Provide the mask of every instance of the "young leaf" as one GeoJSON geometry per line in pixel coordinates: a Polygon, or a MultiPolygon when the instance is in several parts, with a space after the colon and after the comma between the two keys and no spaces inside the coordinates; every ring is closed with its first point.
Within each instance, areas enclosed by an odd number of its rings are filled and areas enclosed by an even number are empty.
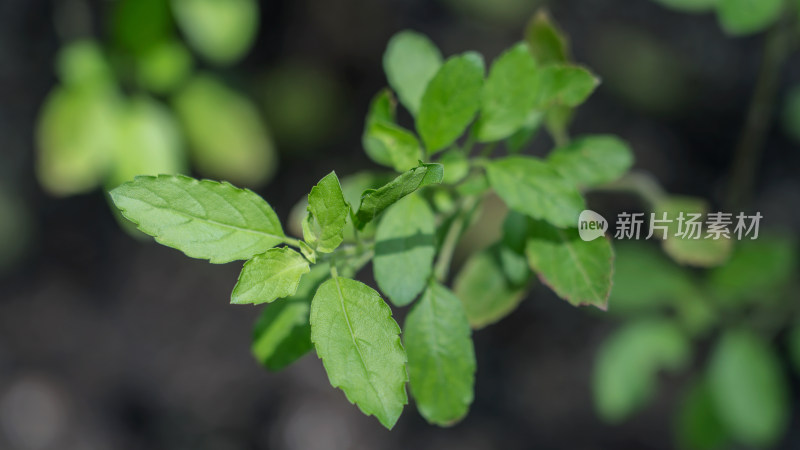
{"type": "Polygon", "coordinates": [[[484,68],[483,58],[478,53],[469,52],[449,58],[430,81],[422,98],[416,122],[416,128],[424,143],[428,153],[434,153],[452,144],[465,130],[475,116],[480,105],[481,88],[483,84],[484,68]]]}
{"type": "Polygon", "coordinates": [[[546,163],[531,157],[519,156],[512,156],[493,161],[486,166],[490,183],[497,193],[510,208],[538,219],[543,219],[559,227],[575,227],[578,222],[578,216],[585,207],[583,198],[574,185],[563,178],[546,163]]]}
{"type": "Polygon", "coordinates": [[[475,126],[475,133],[478,140],[482,142],[494,141],[507,138],[522,127],[536,104],[538,94],[535,88],[537,70],[537,66],[526,44],[520,43],[504,53],[493,63],[482,91],[480,116],[475,126]]]}
{"type": "Polygon", "coordinates": [[[174,97],[175,110],[183,126],[194,160],[201,172],[205,175],[253,186],[265,183],[274,173],[277,156],[271,136],[263,126],[263,122],[254,104],[213,77],[206,75],[193,77],[174,97]]]}
{"type": "Polygon", "coordinates": [[[255,38],[258,26],[259,16],[258,2],[254,0],[229,0],[225,1],[209,0],[172,0],[172,7],[176,21],[192,46],[201,54],[212,62],[219,64],[230,64],[238,60],[247,52],[255,38]]]}
{"type": "Polygon", "coordinates": [[[435,250],[434,244],[435,218],[427,203],[417,195],[409,195],[389,208],[378,224],[375,240],[375,256],[373,260],[373,269],[375,278],[379,287],[396,306],[407,306],[424,289],[433,269],[435,250]]]}
{"type": "Polygon", "coordinates": [[[277,299],[293,295],[297,290],[301,277],[309,271],[309,263],[302,255],[287,247],[269,249],[264,254],[257,255],[245,263],[232,293],[231,298],[231,304],[253,304],[270,303],[277,299]]]}
{"type": "Polygon", "coordinates": [[[591,187],[614,181],[628,171],[633,163],[633,154],[627,143],[614,136],[606,135],[592,135],[575,139],[565,146],[555,150],[548,156],[547,161],[562,177],[575,184],[585,187],[591,187]]]}
{"type": "Polygon", "coordinates": [[[268,203],[250,190],[239,189],[225,182],[202,181],[183,176],[161,175],[157,177],[141,176],[114,189],[109,193],[116,207],[142,231],[156,238],[159,243],[177,249],[194,258],[207,259],[213,263],[224,263],[236,260],[248,259],[262,253],[282,242],[285,237],[278,218],[268,203]]]}
{"type": "Polygon", "coordinates": [[[276,371],[282,369],[301,357],[313,348],[310,337],[311,330],[309,320],[311,299],[314,293],[323,280],[329,276],[329,266],[325,264],[320,264],[313,267],[309,273],[302,278],[295,294],[279,302],[275,302],[264,309],[254,328],[251,350],[255,358],[270,370],[276,371]]]}
{"type": "Polygon", "coordinates": [[[538,71],[538,95],[537,108],[544,109],[556,105],[572,107],[578,106],[586,100],[599,84],[599,80],[589,71],[582,67],[570,65],[550,65],[538,71]]]}
{"type": "Polygon", "coordinates": [[[465,311],[471,326],[477,330],[500,320],[512,312],[524,297],[526,289],[513,286],[504,273],[501,265],[496,247],[490,247],[471,256],[454,279],[454,292],[464,305],[465,311]]]}
{"type": "Polygon", "coordinates": [[[708,369],[710,387],[716,409],[731,435],[737,440],[746,445],[756,447],[767,447],[775,443],[783,434],[789,422],[789,388],[779,360],[768,343],[750,331],[740,330],[733,330],[725,333],[720,339],[712,354],[708,369]]]}
{"type": "Polygon", "coordinates": [[[732,35],[745,35],[755,33],[764,29],[773,23],[779,18],[784,6],[784,0],[718,0],[717,10],[719,23],[725,32],[732,35]]]}
{"type": "Polygon", "coordinates": [[[470,326],[462,305],[458,298],[445,287],[439,284],[431,284],[422,297],[413,307],[406,318],[404,329],[404,341],[408,357],[409,386],[421,415],[431,423],[444,426],[451,425],[465,416],[473,399],[474,379],[476,364],[470,326]]]}
{"type": "Polygon", "coordinates": [[[422,163],[421,165],[400,175],[387,184],[377,189],[371,189],[364,191],[356,217],[356,226],[361,229],[381,213],[384,209],[393,204],[405,196],[427,185],[441,183],[443,176],[443,168],[441,164],[432,163],[428,164],[422,163]]]}
{"type": "Polygon", "coordinates": [[[611,291],[613,267],[613,251],[609,240],[605,238],[584,241],[580,238],[577,228],[559,229],[543,221],[533,221],[529,229],[529,234],[526,246],[526,254],[531,268],[538,274],[541,281],[555,291],[559,296],[575,306],[591,305],[603,310],[607,309],[609,295],[611,291]]]}
{"type": "Polygon", "coordinates": [[[525,38],[531,53],[538,64],[564,63],[569,59],[569,45],[566,37],[563,33],[551,19],[546,11],[542,10],[533,17],[525,29],[525,38]]]}
{"type": "Polygon", "coordinates": [[[652,397],[657,387],[657,376],[660,370],[665,369],[673,372],[685,367],[689,361],[691,348],[686,338],[675,324],[665,319],[647,319],[631,323],[619,330],[603,343],[599,351],[595,364],[592,383],[596,410],[603,420],[610,423],[619,423],[646,404],[652,397]]]}
{"type": "Polygon", "coordinates": [[[413,115],[417,114],[426,87],[442,65],[442,57],[440,51],[425,35],[409,30],[405,30],[394,35],[389,42],[383,57],[383,67],[390,85],[398,95],[401,102],[413,115]]]}
{"type": "Polygon", "coordinates": [[[309,213],[307,225],[304,229],[304,239],[316,246],[316,250],[325,253],[329,253],[335,250],[343,240],[343,232],[350,209],[344,198],[340,184],[335,172],[331,172],[319,181],[312,189],[308,196],[309,205],[307,209],[309,213]]]}
{"type": "Polygon", "coordinates": [[[407,400],[405,385],[407,380],[406,367],[406,353],[399,339],[400,328],[391,316],[391,310],[376,291],[361,282],[345,278],[335,277],[321,284],[312,301],[310,318],[311,326],[311,339],[323,363],[332,386],[341,388],[351,403],[356,403],[365,415],[374,415],[387,428],[391,429],[398,419],[407,400]]]}
{"type": "Polygon", "coordinates": [[[418,162],[422,157],[422,148],[416,136],[409,131],[393,123],[385,122],[376,122],[369,126],[365,133],[365,138],[370,144],[367,152],[374,161],[393,168],[400,173],[417,166],[418,162]]]}

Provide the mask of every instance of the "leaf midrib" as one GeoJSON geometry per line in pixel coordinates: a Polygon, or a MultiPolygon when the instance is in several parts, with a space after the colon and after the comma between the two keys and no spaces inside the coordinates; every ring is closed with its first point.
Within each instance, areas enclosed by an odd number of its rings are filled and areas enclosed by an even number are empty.
{"type": "Polygon", "coordinates": [[[597,300],[602,300],[603,296],[600,295],[595,289],[591,282],[590,278],[588,274],[585,270],[572,245],[566,237],[561,229],[555,229],[559,237],[564,243],[565,247],[570,255],[570,256],[575,262],[579,272],[587,286],[597,300]]]}

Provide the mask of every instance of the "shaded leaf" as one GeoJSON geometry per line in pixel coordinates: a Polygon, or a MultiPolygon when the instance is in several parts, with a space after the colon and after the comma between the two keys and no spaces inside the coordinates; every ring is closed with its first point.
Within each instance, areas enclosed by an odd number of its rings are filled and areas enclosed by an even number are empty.
{"type": "Polygon", "coordinates": [[[783,9],[784,4],[783,0],[718,0],[717,9],[718,21],[725,32],[732,35],[745,35],[759,32],[775,22],[779,17],[783,9]]]}
{"type": "Polygon", "coordinates": [[[369,189],[362,194],[360,205],[355,218],[357,227],[361,229],[381,213],[384,209],[393,204],[405,196],[427,185],[441,183],[443,176],[443,168],[441,164],[432,163],[428,164],[422,163],[421,165],[400,175],[387,184],[377,189],[369,189]]]}
{"type": "Polygon", "coordinates": [[[391,316],[391,310],[376,291],[362,283],[351,279],[335,277],[323,283],[316,292],[311,305],[311,339],[323,363],[332,386],[342,389],[351,403],[355,403],[364,414],[373,415],[387,428],[391,429],[398,419],[407,400],[405,385],[407,380],[406,367],[406,353],[399,339],[400,328],[391,316]]]}
{"type": "Polygon", "coordinates": [[[569,44],[565,35],[552,20],[547,12],[542,10],[533,17],[528,24],[525,30],[525,39],[531,53],[537,62],[541,64],[559,63],[566,62],[569,58],[569,44]]]}
{"type": "Polygon", "coordinates": [[[122,212],[124,216],[136,224],[138,229],[156,238],[159,243],[183,251],[189,257],[207,259],[213,263],[222,263],[251,258],[282,242],[285,237],[278,218],[268,203],[250,190],[236,188],[228,183],[194,179],[183,176],[161,175],[157,177],[141,176],[114,189],[110,193],[114,203],[122,212]]]}
{"type": "Polygon", "coordinates": [[[686,393],[679,407],[676,423],[676,439],[679,448],[690,450],[709,450],[725,448],[728,438],[728,434],[717,413],[709,385],[705,379],[700,379],[694,381],[686,393]]]}

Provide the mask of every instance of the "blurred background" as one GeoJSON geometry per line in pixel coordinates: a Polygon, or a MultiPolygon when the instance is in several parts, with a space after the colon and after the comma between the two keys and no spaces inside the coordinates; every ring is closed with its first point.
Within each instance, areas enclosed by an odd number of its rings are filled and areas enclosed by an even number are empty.
{"type": "MultiPolygon", "coordinates": [[[[800,225],[800,75],[800,58],[790,50],[798,40],[796,13],[788,3],[758,30],[722,26],[709,1],[585,0],[333,0],[323,1],[103,0],[1,0],[0,5],[0,449],[459,449],[800,448],[800,321],[796,239],[800,225]],[[227,301],[241,265],[214,266],[141,238],[113,213],[104,192],[139,173],[180,172],[249,186],[266,198],[284,222],[312,185],[332,169],[343,176],[374,167],[361,150],[363,122],[371,97],[386,84],[380,60],[387,40],[407,27],[427,34],[447,56],[474,48],[490,60],[522,38],[526,21],[543,5],[569,37],[574,60],[591,68],[604,82],[576,115],[571,133],[613,133],[630,142],[636,156],[636,168],[652,174],[669,193],[705,199],[712,209],[725,210],[733,194],[741,211],[761,211],[764,246],[736,248],[705,268],[678,266],[654,245],[619,246],[616,287],[607,313],[574,308],[537,284],[512,316],[474,334],[478,365],[475,402],[466,420],[447,430],[427,425],[410,404],[391,433],[361,413],[330,385],[319,361],[311,353],[279,374],[266,371],[250,354],[251,328],[261,308],[231,306],[227,301]],[[725,379],[722,384],[753,395],[742,404],[767,422],[751,433],[726,429],[707,398],[714,389],[719,335],[746,342],[731,367],[768,367],[746,379],[725,379]],[[630,341],[644,342],[641,323],[676,319],[686,333],[681,369],[664,371],[647,361],[650,350],[620,348],[619,330],[628,330],[630,341]],[[644,386],[636,394],[623,393],[616,413],[598,411],[598,365],[644,386]],[[733,161],[743,139],[755,140],[755,156],[741,170],[733,161]],[[685,307],[687,297],[709,308],[685,307]],[[748,120],[754,94],[758,107],[748,120]],[[756,283],[740,283],[755,273],[756,283]]],[[[644,209],[633,195],[606,193],[589,196],[591,208],[608,215],[644,209]]],[[[537,155],[553,145],[543,132],[528,151],[537,155]]]]}

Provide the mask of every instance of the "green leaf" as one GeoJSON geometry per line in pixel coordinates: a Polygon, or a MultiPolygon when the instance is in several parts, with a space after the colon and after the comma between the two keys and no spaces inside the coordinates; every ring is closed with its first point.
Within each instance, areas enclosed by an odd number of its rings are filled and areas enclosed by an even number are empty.
{"type": "Polygon", "coordinates": [[[540,128],[545,117],[540,111],[533,111],[528,116],[521,128],[506,140],[506,146],[510,154],[518,153],[535,138],[540,128]]]}
{"type": "Polygon", "coordinates": [[[329,266],[325,264],[320,264],[313,267],[310,272],[302,278],[295,294],[279,302],[273,303],[264,309],[253,330],[253,341],[251,347],[251,351],[256,359],[270,370],[277,371],[287,366],[304,355],[313,348],[309,318],[311,301],[314,293],[319,285],[329,276],[329,266]]]}
{"type": "Polygon", "coordinates": [[[456,296],[445,287],[439,284],[431,284],[418,303],[416,303],[407,316],[404,328],[404,341],[408,356],[409,387],[421,414],[428,422],[443,426],[452,425],[466,415],[473,400],[474,378],[476,363],[470,327],[462,304],[456,296]]]}
{"type": "Polygon", "coordinates": [[[415,116],[418,112],[426,87],[442,65],[442,57],[440,51],[425,35],[409,30],[405,30],[396,34],[390,39],[383,57],[383,65],[389,84],[397,94],[402,104],[415,116]]]}
{"type": "Polygon", "coordinates": [[[311,324],[311,339],[323,363],[332,386],[342,389],[350,402],[356,404],[365,415],[373,415],[387,428],[391,429],[398,419],[407,400],[405,385],[407,380],[406,367],[407,358],[399,337],[400,328],[391,316],[391,310],[376,291],[360,282],[345,278],[335,277],[321,284],[312,301],[310,318],[311,324]]]}
{"type": "Polygon", "coordinates": [[[575,107],[584,102],[594,91],[601,81],[585,68],[577,66],[560,64],[547,66],[538,71],[538,91],[537,108],[544,109],[556,105],[575,107]]]}
{"type": "Polygon", "coordinates": [[[514,211],[509,211],[506,216],[502,225],[503,232],[499,254],[499,258],[503,271],[510,282],[516,286],[522,286],[528,283],[531,276],[531,271],[525,253],[525,248],[530,228],[530,221],[527,216],[521,214],[514,211]]]}
{"type": "Polygon", "coordinates": [[[461,150],[454,148],[443,153],[437,162],[442,164],[444,173],[442,182],[445,184],[456,184],[468,175],[470,168],[470,162],[466,155],[461,150]]]}
{"type": "Polygon", "coordinates": [[[659,371],[666,370],[673,372],[680,370],[689,363],[691,346],[677,326],[667,319],[648,319],[630,323],[616,332],[603,343],[596,358],[592,382],[595,405],[598,413],[603,420],[610,423],[620,423],[642,407],[652,398],[656,391],[659,371]]]}
{"type": "Polygon", "coordinates": [[[483,58],[478,53],[469,52],[449,58],[430,81],[423,95],[416,122],[416,127],[429,153],[434,153],[452,144],[458,137],[462,135],[475,116],[480,106],[484,72],[483,58]]]}
{"type": "Polygon", "coordinates": [[[175,109],[183,125],[197,167],[205,175],[251,186],[261,185],[270,179],[274,172],[277,158],[271,137],[263,126],[261,118],[256,108],[250,101],[211,76],[203,75],[192,78],[176,96],[174,102],[175,109]]]}
{"type": "Polygon", "coordinates": [[[781,295],[786,293],[788,286],[797,273],[797,247],[793,239],[761,236],[756,240],[743,240],[738,243],[729,261],[711,272],[709,282],[712,292],[726,304],[740,304],[746,301],[763,303],[770,300],[779,300],[781,295]]]}
{"type": "Polygon", "coordinates": [[[525,288],[515,287],[506,276],[502,268],[497,247],[495,246],[472,255],[456,276],[454,282],[454,291],[456,295],[463,303],[470,325],[477,330],[500,320],[512,312],[524,297],[526,292],[525,288]]]}
{"type": "Polygon", "coordinates": [[[512,209],[538,219],[542,219],[560,227],[572,227],[577,226],[579,213],[586,207],[583,198],[574,185],[563,178],[548,164],[532,157],[520,156],[512,156],[496,160],[488,164],[487,169],[490,184],[505,203],[512,209]]]}
{"type": "MultiPolygon", "coordinates": [[[[656,217],[660,219],[665,212],[672,221],[668,226],[669,235],[667,239],[662,241],[663,251],[679,264],[701,267],[712,267],[720,265],[727,261],[733,248],[733,242],[725,237],[718,239],[707,238],[706,227],[702,227],[700,238],[693,238],[676,236],[678,229],[678,217],[682,211],[688,220],[688,214],[705,214],[708,208],[705,200],[693,197],[671,196],[662,200],[653,207],[653,211],[656,217]]],[[[682,231],[687,231],[686,225],[682,231]]],[[[661,236],[660,231],[656,235],[661,236]]],[[[700,221],[704,221],[701,216],[700,221]]]]}
{"type": "Polygon", "coordinates": [[[335,172],[331,172],[319,181],[312,189],[308,196],[309,205],[307,209],[309,213],[308,219],[309,223],[308,229],[304,228],[304,237],[318,252],[329,253],[335,250],[343,241],[343,232],[350,209],[344,198],[340,184],[335,172]]]}
{"type": "Polygon", "coordinates": [[[719,0],[717,7],[718,19],[723,30],[727,33],[733,35],[746,35],[755,33],[763,30],[777,21],[783,9],[784,4],[783,0],[719,0]]]}
{"type": "Polygon", "coordinates": [[[51,194],[65,196],[86,192],[96,187],[106,178],[114,156],[113,147],[116,136],[116,115],[120,109],[117,93],[113,90],[92,85],[82,86],[58,87],[48,94],[39,117],[37,127],[37,135],[38,155],[36,163],[36,174],[41,185],[51,194]]]}
{"type": "Polygon", "coordinates": [[[721,0],[653,0],[670,9],[688,13],[699,13],[713,10],[721,0]]]}
{"type": "Polygon", "coordinates": [[[693,382],[684,397],[679,407],[676,420],[676,439],[679,448],[690,450],[710,450],[726,448],[728,433],[721,421],[714,405],[713,398],[708,382],[703,378],[693,382]]]}
{"type": "MultiPolygon", "coordinates": [[[[796,85],[789,90],[785,97],[784,104],[781,117],[784,130],[788,136],[792,138],[796,143],[800,143],[800,85],[796,85]]],[[[800,7],[800,2],[798,2],[798,7],[800,7]]]]}
{"type": "Polygon", "coordinates": [[[140,175],[176,174],[188,171],[186,157],[178,123],[169,110],[160,103],[148,97],[143,96],[134,98],[120,111],[117,134],[114,147],[114,162],[107,183],[111,188],[140,175]]]}
{"type": "Polygon", "coordinates": [[[191,74],[193,63],[191,54],[180,42],[169,40],[160,43],[143,54],[138,60],[136,76],[139,83],[152,92],[163,94],[169,93],[181,84],[191,74]]]}
{"type": "Polygon", "coordinates": [[[391,206],[379,222],[376,233],[375,254],[373,261],[373,269],[375,278],[379,287],[396,306],[407,306],[424,289],[433,269],[433,262],[435,253],[434,234],[436,225],[434,215],[427,203],[417,195],[410,195],[391,206]]]}
{"type": "Polygon", "coordinates": [[[165,39],[172,31],[172,23],[170,17],[169,5],[167,0],[121,0],[113,4],[114,7],[110,30],[115,44],[132,53],[139,54],[152,48],[165,39]],[[142,26],[144,22],[148,26],[142,26]]]}
{"type": "Polygon", "coordinates": [[[253,304],[270,303],[277,299],[293,295],[297,290],[301,277],[309,271],[309,263],[302,255],[287,247],[269,249],[265,253],[255,256],[245,263],[232,293],[231,298],[231,304],[253,304]]]}
{"type": "Polygon", "coordinates": [[[539,64],[562,63],[569,60],[569,45],[565,34],[560,30],[555,22],[551,19],[546,11],[542,10],[535,15],[528,24],[525,30],[525,38],[531,53],[539,64]]]}
{"type": "Polygon", "coordinates": [[[590,241],[583,241],[580,237],[577,228],[559,229],[543,221],[533,221],[530,226],[526,248],[526,254],[531,268],[538,274],[541,281],[574,306],[591,305],[603,310],[607,309],[609,295],[611,291],[613,268],[613,252],[609,239],[601,238],[590,241]]]}
{"type": "Polygon", "coordinates": [[[114,73],[99,42],[92,40],[77,40],[65,45],[59,50],[56,61],[56,67],[58,75],[64,85],[72,87],[79,86],[103,85],[107,86],[114,81],[114,73]]]}
{"type": "Polygon", "coordinates": [[[251,46],[255,39],[258,27],[259,11],[258,3],[254,0],[171,0],[172,8],[176,21],[189,42],[200,54],[213,63],[224,65],[230,64],[242,58],[251,46]]]}
{"type": "Polygon", "coordinates": [[[114,189],[110,193],[114,203],[128,219],[135,223],[140,230],[156,238],[159,243],[180,250],[190,257],[206,259],[215,264],[247,259],[262,253],[282,242],[285,237],[278,218],[268,203],[250,190],[237,188],[228,183],[193,179],[188,177],[161,175],[157,177],[141,176],[114,189]]]}
{"type": "Polygon", "coordinates": [[[357,227],[361,229],[376,217],[385,209],[407,195],[427,185],[441,183],[443,176],[443,168],[441,164],[433,163],[429,164],[423,163],[421,165],[400,175],[387,184],[377,189],[368,189],[362,194],[360,206],[355,218],[357,227]]]}
{"type": "Polygon", "coordinates": [[[537,66],[526,44],[522,43],[516,45],[504,53],[493,63],[482,91],[480,116],[475,126],[475,133],[478,140],[482,142],[494,141],[506,138],[510,136],[524,125],[535,105],[538,97],[538,93],[535,88],[537,72],[537,66]]]}
{"type": "Polygon", "coordinates": [[[778,357],[767,342],[751,332],[743,330],[732,330],[723,334],[712,354],[708,369],[710,387],[716,409],[731,435],[737,440],[746,445],[756,447],[766,447],[775,443],[783,434],[789,422],[789,388],[778,357]]]}
{"type": "Polygon", "coordinates": [[[614,181],[627,172],[633,163],[633,154],[627,143],[612,135],[593,135],[578,138],[563,147],[557,148],[548,156],[547,161],[561,176],[571,182],[584,187],[591,187],[614,181]]]}
{"type": "Polygon", "coordinates": [[[421,146],[416,136],[409,131],[395,124],[387,122],[376,122],[369,126],[365,133],[367,154],[377,163],[391,167],[400,172],[406,171],[416,167],[423,154],[421,146]]]}

